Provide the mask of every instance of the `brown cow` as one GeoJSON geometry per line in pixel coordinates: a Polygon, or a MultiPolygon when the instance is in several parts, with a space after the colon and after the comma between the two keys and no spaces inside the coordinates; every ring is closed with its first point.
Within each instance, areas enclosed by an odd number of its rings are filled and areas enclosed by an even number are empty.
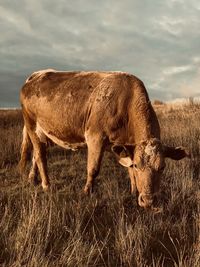
{"type": "Polygon", "coordinates": [[[21,164],[22,170],[25,166],[29,139],[33,146],[33,162],[29,177],[34,183],[38,183],[37,176],[37,168],[39,171],[42,182],[42,186],[44,190],[48,189],[50,185],[47,172],[46,155],[46,142],[47,138],[51,140],[58,145],[65,148],[75,149],[87,145],[88,150],[87,169],[87,181],[84,190],[87,193],[92,190],[94,178],[98,175],[103,153],[106,147],[112,144],[112,150],[116,155],[120,163],[124,166],[128,168],[131,184],[131,192],[138,191],[139,195],[138,200],[139,205],[143,207],[151,207],[153,204],[154,196],[158,191],[160,182],[160,178],[165,166],[165,158],[168,157],[177,160],[184,158],[187,154],[184,149],[180,148],[167,147],[162,144],[160,140],[160,127],[155,113],[152,107],[144,85],[138,78],[130,74],[121,72],[61,72],[53,70],[46,70],[33,73],[26,81],[21,91],[20,97],[25,126],[24,126],[21,156],[21,164]]]}

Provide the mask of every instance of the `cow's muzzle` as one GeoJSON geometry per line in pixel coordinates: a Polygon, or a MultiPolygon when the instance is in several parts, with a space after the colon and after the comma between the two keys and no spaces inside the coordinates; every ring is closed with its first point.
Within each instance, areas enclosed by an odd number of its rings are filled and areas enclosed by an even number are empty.
{"type": "Polygon", "coordinates": [[[138,198],[138,202],[139,206],[146,208],[152,207],[153,205],[154,199],[154,195],[152,194],[144,194],[140,193],[138,198]]]}

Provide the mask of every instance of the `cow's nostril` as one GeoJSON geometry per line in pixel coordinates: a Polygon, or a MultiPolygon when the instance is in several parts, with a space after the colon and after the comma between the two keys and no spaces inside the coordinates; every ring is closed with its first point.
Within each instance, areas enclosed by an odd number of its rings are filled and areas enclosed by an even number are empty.
{"type": "Polygon", "coordinates": [[[145,202],[142,195],[140,196],[140,200],[142,203],[146,203],[145,202]]]}

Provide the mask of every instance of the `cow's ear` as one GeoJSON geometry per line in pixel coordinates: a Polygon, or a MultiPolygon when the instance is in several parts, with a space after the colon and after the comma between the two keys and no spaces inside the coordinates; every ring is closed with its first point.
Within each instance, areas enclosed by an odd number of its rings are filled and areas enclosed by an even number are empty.
{"type": "Polygon", "coordinates": [[[112,148],[112,150],[116,156],[120,164],[125,167],[131,167],[133,164],[133,162],[131,158],[132,158],[131,155],[131,147],[133,151],[133,146],[127,146],[117,145],[113,145],[112,148]]]}
{"type": "Polygon", "coordinates": [[[170,158],[174,160],[180,160],[186,157],[190,157],[190,154],[182,147],[175,147],[163,146],[163,148],[164,156],[170,158]]]}

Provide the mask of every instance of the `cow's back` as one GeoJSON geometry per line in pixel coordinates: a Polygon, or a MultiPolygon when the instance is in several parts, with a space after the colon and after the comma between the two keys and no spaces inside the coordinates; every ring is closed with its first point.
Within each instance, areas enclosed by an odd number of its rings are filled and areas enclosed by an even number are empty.
{"type": "MultiPolygon", "coordinates": [[[[128,119],[130,107],[130,103],[133,103],[134,91],[141,87],[141,81],[134,76],[126,73],[116,72],[59,72],[52,70],[34,72],[27,80],[21,91],[21,102],[23,111],[40,125],[45,132],[50,133],[65,141],[76,142],[83,142],[85,137],[85,131],[90,127],[95,131],[101,131],[105,133],[111,141],[119,140],[125,140],[127,131],[128,119]]],[[[145,88],[142,87],[142,93],[148,98],[145,88]]]]}

